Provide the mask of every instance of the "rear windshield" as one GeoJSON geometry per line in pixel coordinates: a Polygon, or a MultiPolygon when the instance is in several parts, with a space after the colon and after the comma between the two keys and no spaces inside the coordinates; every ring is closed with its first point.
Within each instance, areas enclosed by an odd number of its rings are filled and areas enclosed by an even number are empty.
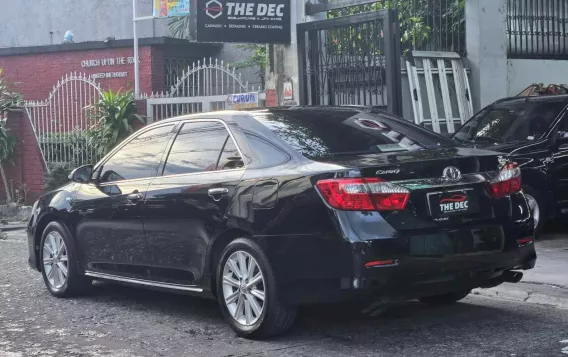
{"type": "Polygon", "coordinates": [[[403,120],[391,119],[379,114],[363,113],[356,110],[307,110],[294,109],[290,110],[266,110],[250,112],[254,117],[303,155],[312,158],[340,155],[378,153],[400,151],[411,151],[443,146],[455,146],[454,142],[441,136],[403,120]]]}
{"type": "Polygon", "coordinates": [[[528,101],[525,99],[519,99],[498,103],[483,110],[476,115],[456,132],[453,138],[459,141],[471,143],[490,144],[495,144],[510,143],[522,141],[529,141],[541,138],[548,130],[555,119],[566,105],[566,101],[528,101]]]}

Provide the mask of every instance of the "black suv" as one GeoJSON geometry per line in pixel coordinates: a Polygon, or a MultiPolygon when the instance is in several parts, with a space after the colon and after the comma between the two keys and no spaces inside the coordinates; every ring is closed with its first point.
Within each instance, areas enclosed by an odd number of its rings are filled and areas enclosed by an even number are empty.
{"type": "Polygon", "coordinates": [[[552,218],[559,214],[568,212],[568,118],[565,113],[568,102],[568,95],[555,95],[557,96],[517,97],[502,99],[483,109],[453,134],[452,138],[460,143],[507,153],[513,161],[519,163],[522,171],[523,188],[533,215],[538,232],[542,227],[545,220],[552,218]]]}

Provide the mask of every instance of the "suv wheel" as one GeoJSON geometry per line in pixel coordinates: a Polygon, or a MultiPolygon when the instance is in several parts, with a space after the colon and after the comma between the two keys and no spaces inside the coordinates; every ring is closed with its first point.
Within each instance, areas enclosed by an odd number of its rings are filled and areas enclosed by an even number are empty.
{"type": "Polygon", "coordinates": [[[224,316],[238,335],[250,338],[265,338],[283,333],[290,328],[296,317],[296,307],[283,305],[277,294],[277,289],[274,276],[270,265],[266,257],[259,247],[252,240],[240,238],[230,243],[225,249],[221,257],[217,270],[217,292],[219,304],[224,316]]]}
{"type": "Polygon", "coordinates": [[[80,275],[77,271],[74,247],[67,229],[58,222],[51,222],[45,229],[42,236],[40,248],[40,261],[42,265],[42,275],[46,286],[52,295],[59,297],[64,297],[81,292],[91,283],[90,279],[80,275]]]}
{"type": "Polygon", "coordinates": [[[431,305],[447,305],[452,304],[461,300],[465,298],[472,290],[461,290],[463,291],[458,291],[445,294],[437,295],[426,297],[419,299],[422,302],[431,305]]]}

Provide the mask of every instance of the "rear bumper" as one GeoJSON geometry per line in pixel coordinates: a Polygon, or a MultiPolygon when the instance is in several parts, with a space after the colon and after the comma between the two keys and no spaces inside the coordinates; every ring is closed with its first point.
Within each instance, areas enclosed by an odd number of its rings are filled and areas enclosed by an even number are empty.
{"type": "MultiPolygon", "coordinates": [[[[373,299],[387,301],[402,301],[460,290],[500,284],[499,278],[505,271],[533,269],[536,261],[534,242],[520,246],[517,240],[533,236],[532,221],[522,222],[508,222],[502,226],[499,249],[492,245],[488,248],[494,251],[463,254],[446,254],[449,248],[442,244],[431,250],[431,234],[350,242],[339,237],[320,236],[274,237],[264,246],[275,271],[280,293],[292,304],[306,304],[322,302],[333,302],[356,299],[373,299]],[[366,267],[367,262],[392,260],[392,264],[366,267]],[[413,242],[419,238],[419,249],[413,242]]],[[[447,243],[448,237],[440,231],[440,239],[435,243],[447,243]]],[[[489,237],[495,230],[488,230],[489,237]]],[[[464,226],[464,231],[471,229],[464,226]]]]}
{"type": "Polygon", "coordinates": [[[460,256],[437,258],[421,258],[405,257],[398,260],[392,265],[365,268],[357,273],[333,279],[302,279],[289,283],[286,288],[287,293],[286,300],[295,304],[305,304],[354,300],[378,300],[386,303],[403,301],[466,289],[499,285],[504,272],[515,270],[524,270],[531,269],[535,266],[536,258],[534,243],[510,252],[503,252],[484,255],[460,256]]]}

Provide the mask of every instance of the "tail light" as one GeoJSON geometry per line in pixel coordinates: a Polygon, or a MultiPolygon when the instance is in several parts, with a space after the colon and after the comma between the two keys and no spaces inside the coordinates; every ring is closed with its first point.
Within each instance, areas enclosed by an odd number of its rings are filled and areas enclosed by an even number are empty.
{"type": "Polygon", "coordinates": [[[516,163],[510,163],[505,165],[498,175],[494,180],[490,182],[491,195],[495,198],[500,198],[512,194],[521,190],[521,173],[520,169],[516,163]]]}
{"type": "Polygon", "coordinates": [[[318,181],[316,185],[322,196],[331,207],[340,210],[375,211],[389,211],[404,210],[409,197],[409,190],[378,178],[350,178],[348,179],[331,179],[318,181]]]}

